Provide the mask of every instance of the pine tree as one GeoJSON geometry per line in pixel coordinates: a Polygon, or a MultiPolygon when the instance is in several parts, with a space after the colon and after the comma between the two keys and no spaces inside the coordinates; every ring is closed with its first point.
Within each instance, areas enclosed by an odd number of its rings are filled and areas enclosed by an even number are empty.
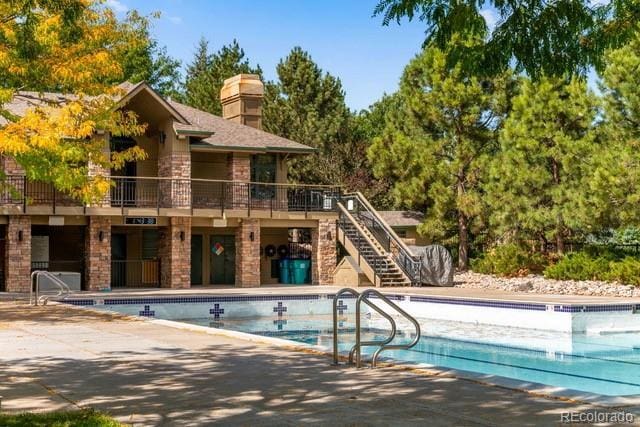
{"type": "MultiPolygon", "coordinates": [[[[510,78],[507,74],[485,81],[468,74],[459,63],[451,66],[447,63],[449,51],[430,46],[410,62],[403,74],[396,107],[389,110],[386,116],[386,128],[382,137],[377,138],[369,153],[377,177],[389,177],[394,183],[393,192],[397,205],[426,211],[426,218],[419,231],[433,240],[445,244],[458,243],[458,268],[468,269],[470,237],[481,217],[483,206],[480,185],[486,174],[486,157],[496,150],[496,130],[500,123],[506,102],[506,88],[510,78]]],[[[457,49],[460,44],[472,46],[481,41],[456,38],[446,49],[457,49]]]]}
{"type": "Polygon", "coordinates": [[[183,101],[190,106],[218,115],[223,114],[219,96],[224,80],[241,73],[256,74],[262,77],[262,69],[258,66],[254,67],[250,65],[250,61],[245,56],[245,52],[234,39],[231,44],[223,46],[218,52],[210,54],[207,40],[203,38],[200,41],[192,62],[187,69],[183,101]]]}
{"type": "Polygon", "coordinates": [[[295,181],[308,183],[339,184],[345,182],[345,172],[351,168],[345,166],[345,159],[355,154],[349,140],[349,111],[345,103],[344,94],[340,80],[321,70],[308,53],[296,46],[277,66],[278,83],[267,84],[263,114],[263,122],[265,130],[278,135],[313,147],[318,150],[315,154],[294,159],[291,163],[290,176],[295,181]]]}
{"type": "Polygon", "coordinates": [[[611,227],[626,226],[637,226],[640,221],[640,212],[637,207],[640,202],[640,119],[640,26],[635,25],[636,32],[627,45],[606,54],[606,67],[603,73],[601,87],[604,103],[604,122],[598,131],[606,148],[599,152],[597,165],[594,169],[590,183],[598,198],[598,204],[609,208],[606,220],[611,227]]]}
{"type": "Polygon", "coordinates": [[[491,222],[499,236],[518,239],[539,241],[544,248],[548,241],[554,241],[558,252],[563,253],[565,240],[582,231],[592,230],[599,216],[598,206],[591,202],[591,190],[588,182],[592,176],[594,160],[600,149],[595,139],[593,128],[597,112],[597,100],[584,81],[576,78],[569,80],[544,77],[537,82],[524,80],[519,95],[513,99],[513,108],[500,134],[501,152],[494,160],[490,180],[486,188],[487,196],[492,212],[491,222]]]}

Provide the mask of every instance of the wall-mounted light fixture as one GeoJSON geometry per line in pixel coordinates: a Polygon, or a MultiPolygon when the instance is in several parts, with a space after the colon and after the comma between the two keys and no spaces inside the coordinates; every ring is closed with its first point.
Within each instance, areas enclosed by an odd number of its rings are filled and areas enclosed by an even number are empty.
{"type": "Polygon", "coordinates": [[[326,235],[326,240],[332,240],[332,235],[331,231],[328,231],[326,235]]]}
{"type": "Polygon", "coordinates": [[[23,241],[23,231],[21,230],[19,230],[17,235],[18,239],[18,241],[23,241]]]}
{"type": "Polygon", "coordinates": [[[252,230],[249,234],[249,238],[251,242],[252,241],[253,242],[255,237],[254,233],[252,230]]]}
{"type": "Polygon", "coordinates": [[[184,241],[185,239],[185,233],[184,231],[180,231],[179,236],[181,241],[184,241]]]}
{"type": "Polygon", "coordinates": [[[101,231],[99,231],[98,236],[98,240],[101,242],[103,242],[104,238],[104,233],[101,229],[101,231]]]}
{"type": "Polygon", "coordinates": [[[166,140],[166,136],[165,132],[161,130],[160,132],[159,130],[159,142],[162,144],[164,144],[166,140]]]}

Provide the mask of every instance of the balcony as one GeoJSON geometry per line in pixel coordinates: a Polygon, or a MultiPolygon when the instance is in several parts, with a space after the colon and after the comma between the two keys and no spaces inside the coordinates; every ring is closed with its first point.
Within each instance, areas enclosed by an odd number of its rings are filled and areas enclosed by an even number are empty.
{"type": "Polygon", "coordinates": [[[21,213],[34,214],[63,214],[72,209],[80,210],[86,213],[87,209],[117,208],[123,212],[135,209],[156,210],[159,215],[162,210],[173,209],[187,210],[246,211],[249,216],[252,211],[287,212],[335,212],[336,201],[340,195],[340,186],[325,186],[267,183],[253,183],[216,180],[146,177],[111,177],[112,186],[110,192],[101,200],[86,206],[58,191],[49,184],[29,181],[23,176],[7,176],[5,186],[0,193],[0,205],[7,209],[12,207],[21,213]]]}

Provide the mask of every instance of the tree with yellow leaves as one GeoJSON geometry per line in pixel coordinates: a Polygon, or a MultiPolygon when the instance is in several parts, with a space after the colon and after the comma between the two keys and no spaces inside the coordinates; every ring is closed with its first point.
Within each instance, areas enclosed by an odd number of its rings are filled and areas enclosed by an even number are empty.
{"type": "Polygon", "coordinates": [[[133,136],[141,134],[145,128],[139,123],[133,113],[119,110],[117,104],[121,92],[109,84],[125,76],[119,60],[123,53],[148,42],[129,27],[118,22],[112,10],[95,0],[15,0],[0,3],[0,119],[0,155],[13,157],[24,170],[28,179],[51,183],[58,189],[86,202],[93,200],[108,191],[109,183],[103,178],[90,173],[91,168],[106,170],[121,167],[125,162],[143,159],[146,155],[140,148],[134,148],[109,155],[105,154],[103,139],[94,137],[102,132],[117,136],[133,136]],[[30,107],[19,118],[2,106],[19,98],[30,107]],[[44,91],[52,91],[68,94],[61,98],[51,96],[44,91]]]}

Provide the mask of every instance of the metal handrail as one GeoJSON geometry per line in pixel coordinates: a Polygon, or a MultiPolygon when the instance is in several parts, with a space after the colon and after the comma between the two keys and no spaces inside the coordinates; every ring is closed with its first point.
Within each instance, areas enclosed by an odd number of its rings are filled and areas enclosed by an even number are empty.
{"type": "Polygon", "coordinates": [[[338,324],[337,315],[338,299],[342,294],[349,293],[356,297],[356,342],[349,353],[349,363],[353,364],[355,354],[355,361],[356,367],[361,368],[361,348],[367,346],[379,346],[372,356],[371,367],[375,367],[380,353],[385,350],[392,349],[409,349],[416,345],[421,336],[421,331],[420,326],[416,319],[398,306],[380,292],[374,289],[368,289],[360,293],[351,288],[342,288],[335,294],[333,304],[333,364],[338,366],[338,324]],[[361,341],[361,304],[363,302],[387,319],[391,325],[391,332],[385,340],[361,341]],[[397,328],[395,320],[387,313],[379,307],[371,302],[368,296],[374,294],[411,322],[417,330],[414,338],[409,344],[390,344],[396,336],[397,328]]]}
{"type": "MultiPolygon", "coordinates": [[[[408,246],[395,232],[386,222],[360,192],[346,194],[342,196],[343,200],[354,199],[370,215],[370,219],[376,223],[376,224],[386,236],[387,242],[379,241],[379,244],[383,246],[387,243],[389,252],[396,258],[391,249],[391,242],[393,241],[397,247],[400,256],[395,262],[407,276],[413,285],[421,283],[421,264],[420,257],[415,255],[408,246]],[[412,265],[410,269],[405,264],[408,259],[412,265]]],[[[372,234],[376,237],[376,232],[371,229],[372,234]]],[[[380,240],[379,235],[376,239],[380,240]]]]}
{"type": "Polygon", "coordinates": [[[49,295],[45,295],[39,296],[40,278],[42,276],[49,278],[59,289],[57,294],[53,296],[55,298],[63,296],[64,299],[71,291],[67,284],[51,273],[45,270],[36,270],[32,272],[30,279],[31,281],[30,296],[29,303],[37,306],[40,301],[45,305],[50,297],[49,295]],[[35,299],[33,298],[34,294],[34,287],[35,289],[35,299]],[[34,284],[34,279],[35,281],[35,287],[34,284]]]}
{"type": "MultiPolygon", "coordinates": [[[[394,303],[388,298],[378,291],[374,289],[367,289],[360,294],[356,303],[356,312],[359,313],[360,309],[360,303],[364,301],[371,306],[371,302],[367,299],[370,294],[375,295],[386,303],[412,323],[417,331],[414,338],[409,344],[397,344],[393,345],[388,342],[380,346],[374,353],[372,357],[371,366],[376,367],[378,356],[382,351],[392,349],[409,349],[417,344],[421,336],[421,330],[418,321],[404,310],[394,303]]],[[[361,346],[368,346],[368,342],[362,342],[356,350],[356,366],[361,368],[361,346]]],[[[356,328],[356,343],[360,342],[360,329],[357,323],[356,328]]],[[[356,320],[359,322],[359,315],[356,320]]]]}

